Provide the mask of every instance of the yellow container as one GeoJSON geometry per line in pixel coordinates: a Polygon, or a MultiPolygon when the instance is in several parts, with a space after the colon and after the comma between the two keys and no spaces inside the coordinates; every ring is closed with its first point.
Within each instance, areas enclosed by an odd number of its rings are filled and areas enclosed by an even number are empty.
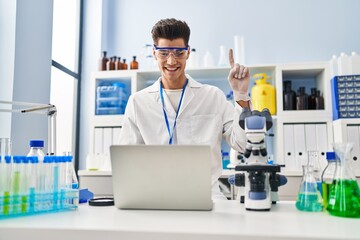
{"type": "Polygon", "coordinates": [[[253,77],[255,80],[256,85],[252,87],[252,91],[251,92],[253,109],[256,110],[261,111],[265,108],[269,109],[271,115],[275,115],[276,113],[276,104],[275,87],[265,81],[268,79],[266,73],[257,73],[259,74],[254,74],[253,77]]]}

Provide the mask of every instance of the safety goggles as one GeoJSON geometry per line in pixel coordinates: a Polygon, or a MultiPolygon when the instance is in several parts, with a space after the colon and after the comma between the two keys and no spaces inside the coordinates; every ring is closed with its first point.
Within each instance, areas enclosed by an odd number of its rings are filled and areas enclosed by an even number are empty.
{"type": "Polygon", "coordinates": [[[168,59],[171,53],[176,59],[183,59],[187,57],[187,53],[189,48],[189,46],[183,48],[173,47],[157,47],[155,44],[154,47],[156,54],[157,57],[163,60],[168,59]]]}

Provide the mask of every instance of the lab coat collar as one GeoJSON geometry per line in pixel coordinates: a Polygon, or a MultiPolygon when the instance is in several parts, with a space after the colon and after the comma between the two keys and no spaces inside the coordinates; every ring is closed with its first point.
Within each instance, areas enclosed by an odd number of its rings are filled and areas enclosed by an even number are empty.
{"type": "MultiPolygon", "coordinates": [[[[204,85],[194,80],[190,75],[186,74],[186,76],[188,80],[188,84],[185,90],[183,99],[178,116],[178,118],[192,100],[195,94],[194,95],[194,90],[195,88],[199,88],[203,86],[204,85]]],[[[159,94],[161,77],[153,84],[153,85],[149,86],[147,90],[151,94],[157,93],[156,96],[156,100],[161,106],[160,92],[159,94]]],[[[164,94],[164,99],[166,112],[170,113],[170,114],[175,116],[176,114],[166,94],[164,94]]]]}
{"type": "MultiPolygon", "coordinates": [[[[203,86],[204,85],[194,80],[190,75],[186,74],[187,79],[189,80],[188,83],[188,87],[193,88],[199,88],[203,86]]],[[[148,87],[148,92],[150,93],[159,92],[161,77],[159,77],[157,81],[155,83],[148,87]]]]}

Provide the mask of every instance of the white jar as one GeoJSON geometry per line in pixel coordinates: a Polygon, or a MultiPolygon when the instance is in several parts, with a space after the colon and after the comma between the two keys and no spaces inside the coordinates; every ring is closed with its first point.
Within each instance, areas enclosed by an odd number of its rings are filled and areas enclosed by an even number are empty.
{"type": "Polygon", "coordinates": [[[344,53],[342,52],[339,57],[338,60],[338,75],[341,76],[345,75],[349,75],[351,74],[350,65],[350,57],[344,53]]]}
{"type": "Polygon", "coordinates": [[[350,66],[351,74],[354,75],[360,75],[360,54],[359,56],[356,52],[352,52],[351,56],[350,57],[350,66]]]}
{"type": "Polygon", "coordinates": [[[338,63],[336,55],[333,55],[331,60],[330,61],[330,70],[331,78],[338,75],[338,63]]]}

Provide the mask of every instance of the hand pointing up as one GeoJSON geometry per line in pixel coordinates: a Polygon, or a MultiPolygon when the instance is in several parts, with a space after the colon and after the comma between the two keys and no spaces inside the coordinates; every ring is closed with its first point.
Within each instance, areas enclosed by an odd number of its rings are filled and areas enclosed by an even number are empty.
{"type": "Polygon", "coordinates": [[[237,101],[241,100],[244,101],[248,101],[250,100],[247,93],[248,93],[248,89],[250,77],[249,69],[246,67],[237,63],[235,65],[234,60],[233,53],[232,49],[229,49],[229,60],[231,69],[230,70],[228,77],[229,83],[234,93],[234,100],[237,101]]]}

